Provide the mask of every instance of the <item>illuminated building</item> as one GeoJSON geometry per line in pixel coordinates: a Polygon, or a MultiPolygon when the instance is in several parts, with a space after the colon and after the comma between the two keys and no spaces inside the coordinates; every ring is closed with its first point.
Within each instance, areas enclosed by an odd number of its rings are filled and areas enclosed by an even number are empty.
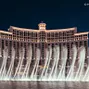
{"type": "Polygon", "coordinates": [[[46,25],[45,23],[42,23],[38,24],[38,30],[32,29],[28,29],[11,26],[10,27],[8,30],[9,31],[4,31],[0,30],[0,67],[1,65],[0,73],[1,79],[2,81],[5,77],[9,79],[10,78],[17,78],[21,79],[23,78],[38,79],[44,79],[52,78],[55,80],[59,78],[59,81],[63,74],[63,79],[67,78],[71,78],[71,73],[69,74],[70,68],[72,64],[74,57],[75,56],[76,56],[76,60],[74,61],[74,65],[73,69],[75,70],[71,71],[77,72],[72,76],[76,76],[77,77],[81,75],[85,75],[83,74],[87,71],[88,63],[88,32],[83,32],[77,33],[77,29],[76,27],[64,29],[58,29],[48,30],[46,29],[46,25]],[[80,54],[80,58],[82,53],[85,53],[85,59],[83,60],[84,62],[82,65],[84,65],[82,69],[80,68],[81,71],[83,71],[83,73],[78,75],[76,73],[78,72],[79,66],[81,67],[81,62],[77,61],[82,59],[78,59],[80,54]],[[63,65],[62,59],[65,61],[64,59],[66,59],[66,60],[63,71],[65,72],[61,75],[60,71],[62,71],[62,63],[63,65]],[[75,51],[77,47],[77,55],[73,50],[73,46],[74,47],[75,51]],[[84,46],[85,51],[81,53],[82,52],[80,52],[83,48],[84,46]],[[49,64],[47,60],[51,60],[49,62],[49,64]],[[64,56],[65,58],[63,59],[63,54],[64,56]],[[58,46],[58,50],[56,49],[58,46]],[[68,73],[69,75],[70,77],[68,77],[68,73]],[[55,48],[56,50],[56,51],[54,50],[55,48]],[[66,55],[67,53],[67,56],[65,56],[66,55]],[[46,55],[48,54],[48,56],[46,55]],[[64,49],[66,50],[63,50],[64,49]],[[48,53],[47,52],[48,50],[48,53]],[[63,53],[64,51],[64,54],[63,53]],[[59,57],[56,57],[57,56],[59,57]],[[67,57],[67,60],[66,58],[67,57]],[[59,74],[59,77],[58,76],[59,74]]]}

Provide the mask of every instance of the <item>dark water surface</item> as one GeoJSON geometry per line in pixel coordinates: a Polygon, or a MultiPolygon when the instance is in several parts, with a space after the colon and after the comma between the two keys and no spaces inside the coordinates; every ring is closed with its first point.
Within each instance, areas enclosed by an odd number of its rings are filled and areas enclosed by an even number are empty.
{"type": "Polygon", "coordinates": [[[1,82],[0,83],[0,89],[89,89],[89,82],[21,82],[23,81],[19,82],[8,82],[10,81],[4,82],[5,81],[1,82]]]}

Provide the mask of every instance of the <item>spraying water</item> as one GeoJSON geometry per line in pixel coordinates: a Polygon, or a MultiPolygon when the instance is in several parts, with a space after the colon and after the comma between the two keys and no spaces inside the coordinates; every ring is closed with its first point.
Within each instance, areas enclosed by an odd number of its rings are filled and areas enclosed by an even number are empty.
{"type": "Polygon", "coordinates": [[[74,67],[77,55],[77,49],[75,45],[73,45],[72,52],[73,56],[72,57],[72,61],[69,72],[66,78],[66,81],[73,81],[74,79],[74,67]]]}
{"type": "Polygon", "coordinates": [[[53,79],[56,80],[57,80],[58,72],[58,64],[60,56],[60,47],[58,46],[56,46],[56,54],[55,55],[56,59],[55,63],[55,67],[53,75],[53,79]]]}
{"type": "Polygon", "coordinates": [[[36,50],[36,59],[34,67],[30,77],[32,81],[33,80],[37,80],[37,75],[38,77],[37,73],[39,64],[40,56],[40,49],[38,47],[36,50]]]}
{"type": "Polygon", "coordinates": [[[79,56],[78,54],[79,58],[78,65],[79,63],[79,65],[75,78],[76,81],[82,80],[82,79],[84,75],[83,76],[84,67],[85,55],[85,48],[84,47],[80,47],[79,52],[79,56]]]}
{"type": "Polygon", "coordinates": [[[32,46],[30,45],[28,49],[28,56],[27,54],[28,57],[26,65],[24,71],[22,75],[22,80],[24,78],[25,79],[29,78],[29,74],[28,76],[29,72],[30,66],[32,58],[32,46]]]}
{"type": "Polygon", "coordinates": [[[8,48],[6,46],[3,51],[3,60],[2,65],[0,71],[0,77],[1,75],[0,79],[3,80],[4,79],[5,81],[6,71],[7,73],[6,66],[8,54],[8,48]]]}
{"type": "Polygon", "coordinates": [[[87,66],[86,72],[84,69],[85,66],[83,65],[85,64],[86,50],[84,46],[81,46],[78,50],[76,45],[72,45],[71,51],[70,49],[72,55],[71,56],[71,62],[70,66],[67,73],[67,70],[66,65],[69,59],[68,58],[68,49],[65,45],[60,47],[59,45],[54,45],[52,48],[52,45],[49,45],[45,50],[45,55],[44,64],[42,65],[40,64],[41,56],[41,51],[40,49],[36,47],[36,51],[34,55],[36,59],[35,60],[32,60],[33,56],[33,49],[31,43],[28,47],[27,51],[26,64],[24,64],[25,49],[26,48],[22,47],[19,49],[19,56],[16,68],[15,65],[15,58],[16,52],[13,46],[11,49],[11,54],[10,59],[11,57],[10,63],[8,69],[6,67],[8,63],[7,58],[8,60],[8,47],[6,46],[4,47],[3,52],[2,54],[0,48],[0,57],[2,58],[2,62],[0,70],[0,80],[11,80],[32,81],[89,81],[89,66],[87,66]],[[33,66],[30,64],[33,64],[33,61],[35,62],[33,66]],[[41,70],[41,73],[38,72],[41,70]],[[77,65],[76,63],[77,60],[77,65]],[[41,69],[40,67],[41,65],[41,69]]]}
{"type": "Polygon", "coordinates": [[[20,53],[19,58],[19,62],[14,75],[14,79],[16,76],[18,79],[21,78],[22,74],[21,75],[21,70],[24,57],[24,48],[22,47],[19,51],[19,55],[20,53]]]}
{"type": "Polygon", "coordinates": [[[7,73],[6,77],[10,79],[11,79],[12,76],[11,76],[13,72],[14,65],[15,57],[15,50],[12,46],[11,58],[11,62],[8,70],[7,73]]]}
{"type": "Polygon", "coordinates": [[[65,46],[62,47],[61,56],[61,64],[62,64],[58,77],[58,79],[64,81],[65,79],[65,70],[67,58],[67,47],[65,46]]]}

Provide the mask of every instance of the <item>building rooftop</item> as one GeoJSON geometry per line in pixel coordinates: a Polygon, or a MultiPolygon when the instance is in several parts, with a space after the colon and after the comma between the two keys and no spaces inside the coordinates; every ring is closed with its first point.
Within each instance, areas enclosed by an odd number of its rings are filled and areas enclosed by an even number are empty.
{"type": "Polygon", "coordinates": [[[44,22],[40,23],[39,22],[38,27],[39,27],[37,31],[37,29],[31,29],[23,28],[12,26],[10,26],[9,30],[8,28],[9,31],[7,31],[0,30],[0,33],[8,34],[12,34],[12,31],[11,33],[10,30],[17,30],[22,31],[25,32],[23,31],[32,32],[38,32],[42,31],[49,32],[61,32],[70,31],[74,30],[75,31],[74,36],[80,35],[89,34],[89,32],[87,32],[75,33],[77,32],[77,28],[76,27],[63,29],[46,29],[46,23],[42,23],[44,22]]]}
{"type": "Polygon", "coordinates": [[[89,34],[89,32],[82,32],[80,33],[76,33],[74,34],[75,36],[80,35],[89,34]]]}
{"type": "Polygon", "coordinates": [[[13,34],[11,32],[0,30],[0,33],[9,34],[13,34]]]}
{"type": "Polygon", "coordinates": [[[50,32],[59,32],[64,31],[62,32],[66,31],[75,30],[77,31],[77,28],[76,27],[63,29],[46,29],[46,24],[44,23],[39,23],[38,26],[40,28],[36,29],[31,29],[23,28],[12,26],[10,26],[9,30],[12,29],[17,30],[24,31],[37,32],[41,31],[50,32]]]}

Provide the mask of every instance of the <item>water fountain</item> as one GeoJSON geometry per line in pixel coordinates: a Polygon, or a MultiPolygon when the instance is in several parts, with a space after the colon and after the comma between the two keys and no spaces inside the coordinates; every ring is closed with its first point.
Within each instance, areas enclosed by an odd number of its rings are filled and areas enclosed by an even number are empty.
{"type": "Polygon", "coordinates": [[[72,59],[70,67],[69,65],[69,70],[66,76],[67,69],[66,68],[66,64],[68,60],[68,51],[67,46],[64,46],[66,45],[60,47],[59,45],[55,45],[53,48],[51,45],[47,48],[45,49],[46,51],[46,56],[45,60],[44,65],[40,74],[41,75],[38,75],[39,69],[39,65],[41,56],[41,52],[39,48],[36,48],[36,53],[35,55],[36,57],[34,65],[32,66],[31,65],[33,59],[32,58],[33,53],[32,52],[32,45],[29,45],[28,51],[27,54],[27,58],[26,63],[23,68],[23,64],[25,52],[25,48],[23,47],[22,46],[19,50],[19,61],[15,70],[15,72],[12,71],[14,71],[14,67],[15,57],[16,51],[14,47],[11,47],[12,50],[11,55],[11,59],[10,63],[9,68],[6,68],[8,56],[8,47],[5,47],[3,50],[3,54],[2,56],[0,52],[0,54],[3,59],[2,64],[0,70],[0,80],[5,80],[26,81],[24,80],[29,81],[88,81],[89,79],[89,66],[87,67],[86,72],[84,72],[85,70],[84,71],[85,57],[85,52],[86,50],[84,46],[79,47],[79,49],[77,49],[76,45],[73,45],[71,49],[72,56],[71,57],[72,59]],[[78,60],[77,64],[77,66],[75,69],[75,65],[77,60],[78,60]],[[32,68],[30,67],[34,67],[32,68]],[[21,70],[23,69],[23,71],[21,70]],[[31,70],[31,74],[30,72],[31,70]],[[77,58],[78,56],[78,59],[77,58]]]}

